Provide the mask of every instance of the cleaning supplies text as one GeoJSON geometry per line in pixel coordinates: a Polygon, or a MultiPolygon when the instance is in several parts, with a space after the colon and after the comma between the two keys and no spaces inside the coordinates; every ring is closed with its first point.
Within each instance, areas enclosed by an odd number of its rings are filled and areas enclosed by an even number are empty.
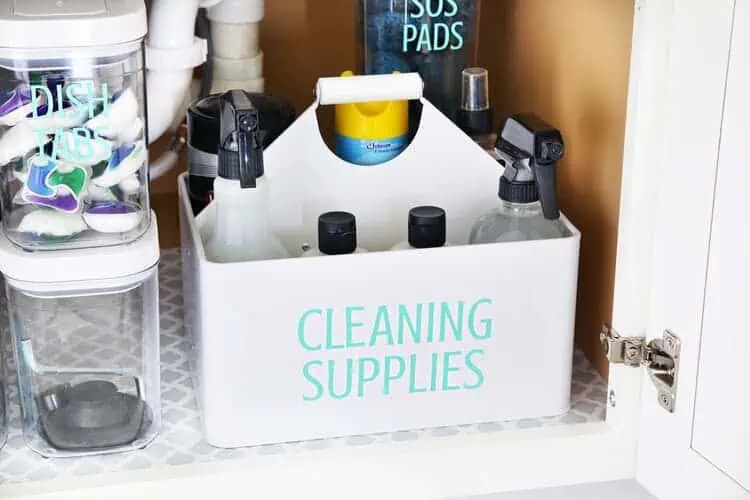
{"type": "Polygon", "coordinates": [[[349,306],[339,309],[308,309],[298,319],[297,333],[299,345],[307,352],[318,354],[317,358],[307,361],[300,371],[309,389],[302,396],[305,401],[336,400],[402,393],[412,394],[442,391],[474,390],[482,387],[485,382],[483,363],[485,356],[484,346],[493,338],[492,300],[485,298],[472,301],[432,302],[409,305],[402,304],[371,307],[349,306]],[[345,355],[338,355],[335,351],[346,351],[345,355]]]}

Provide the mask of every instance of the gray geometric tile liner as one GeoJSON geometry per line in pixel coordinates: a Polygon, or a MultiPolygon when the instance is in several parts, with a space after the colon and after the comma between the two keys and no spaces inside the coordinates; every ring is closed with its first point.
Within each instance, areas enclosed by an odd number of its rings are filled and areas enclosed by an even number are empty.
{"type": "MultiPolygon", "coordinates": [[[[606,410],[607,385],[580,351],[575,353],[572,392],[572,409],[568,414],[551,418],[487,423],[333,439],[231,450],[216,449],[202,440],[199,417],[190,374],[186,339],[183,333],[183,310],[181,292],[180,255],[178,250],[163,251],[160,268],[161,355],[163,424],[161,433],[147,449],[123,454],[69,459],[47,460],[25,447],[20,428],[21,421],[12,355],[9,339],[7,307],[0,302],[0,368],[3,361],[8,377],[8,399],[7,416],[10,425],[7,444],[0,452],[0,483],[18,483],[87,476],[106,473],[239,459],[254,456],[264,456],[313,451],[342,447],[365,447],[384,442],[408,442],[424,438],[502,432],[507,430],[553,426],[604,420],[606,410]]],[[[120,338],[105,347],[106,341],[91,345],[90,356],[109,359],[116,355],[120,361],[131,357],[122,353],[137,353],[138,345],[120,338]]],[[[46,357],[75,361],[56,344],[43,352],[46,357]]],[[[80,328],[75,333],[80,344],[92,340],[97,333],[90,328],[80,328]]],[[[107,319],[91,316],[90,311],[84,320],[93,323],[107,319]]]]}

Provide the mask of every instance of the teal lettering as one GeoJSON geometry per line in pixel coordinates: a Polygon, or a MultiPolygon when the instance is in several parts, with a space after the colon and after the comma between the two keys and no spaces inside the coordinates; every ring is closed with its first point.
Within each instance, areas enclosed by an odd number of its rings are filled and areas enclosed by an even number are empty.
{"type": "Polygon", "coordinates": [[[360,358],[358,361],[358,397],[360,398],[364,397],[366,384],[374,381],[380,373],[380,368],[378,360],[374,358],[360,358]],[[366,365],[371,365],[369,371],[366,365]]]}
{"type": "Polygon", "coordinates": [[[385,336],[387,345],[394,345],[394,340],[387,306],[382,305],[378,307],[376,315],[375,322],[369,344],[371,346],[378,344],[378,337],[385,336]]]}
{"type": "MultiPolygon", "coordinates": [[[[67,90],[68,98],[73,108],[77,110],[78,114],[76,115],[76,119],[81,121],[85,120],[87,116],[86,112],[85,103],[80,101],[77,95],[73,93],[72,87],[77,84],[72,84],[67,90]]],[[[65,114],[65,111],[61,110],[61,113],[65,114]]]]}
{"type": "MultiPolygon", "coordinates": [[[[89,159],[94,156],[94,152],[91,133],[87,128],[78,127],[72,129],[73,151],[70,151],[66,146],[65,151],[65,156],[67,160],[75,162],[89,159]]],[[[70,147],[70,144],[65,145],[70,147]]]]}
{"type": "Polygon", "coordinates": [[[425,9],[422,3],[422,0],[406,0],[406,9],[409,10],[410,5],[415,5],[416,9],[410,16],[415,19],[423,17],[425,13],[425,9]]]}
{"type": "Polygon", "coordinates": [[[99,98],[95,97],[94,83],[89,81],[90,89],[88,92],[86,103],[88,106],[88,113],[91,118],[97,115],[97,111],[102,115],[106,117],[109,116],[110,107],[108,87],[107,83],[102,83],[102,97],[99,98]],[[101,102],[101,108],[95,105],[97,102],[101,102]]]}
{"type": "Polygon", "coordinates": [[[298,322],[297,333],[299,342],[303,349],[313,352],[322,350],[322,344],[314,344],[308,343],[305,336],[306,330],[305,328],[307,319],[313,315],[317,315],[322,318],[323,313],[321,309],[311,309],[304,312],[298,322]]]}
{"type": "Polygon", "coordinates": [[[459,390],[462,388],[457,385],[450,385],[450,374],[460,372],[461,368],[456,366],[451,366],[451,359],[461,355],[461,351],[444,352],[443,362],[442,383],[442,391],[450,391],[459,390]]]}
{"type": "Polygon", "coordinates": [[[313,386],[315,391],[313,396],[303,395],[303,401],[315,401],[320,399],[324,393],[324,389],[323,386],[317,378],[312,374],[311,369],[314,367],[323,367],[323,361],[310,361],[303,366],[303,377],[313,386]]]}
{"type": "Polygon", "coordinates": [[[112,152],[113,144],[108,140],[102,137],[107,129],[106,125],[92,130],[94,142],[100,146],[104,152],[104,150],[110,151],[106,156],[111,156],[112,152]]]}
{"type": "Polygon", "coordinates": [[[427,8],[429,17],[433,18],[437,17],[442,14],[444,9],[443,0],[437,0],[437,8],[435,9],[432,7],[436,0],[427,0],[427,8]]]}
{"type": "Polygon", "coordinates": [[[433,51],[441,51],[446,49],[450,44],[451,40],[450,33],[450,29],[447,24],[442,23],[434,25],[433,47],[433,51]]]}
{"type": "Polygon", "coordinates": [[[353,359],[349,358],[346,361],[346,367],[345,388],[343,392],[337,394],[335,388],[335,382],[336,378],[335,373],[336,361],[332,360],[328,360],[328,387],[330,395],[333,399],[340,400],[347,398],[352,393],[354,363],[353,359]]]}
{"type": "MultiPolygon", "coordinates": [[[[57,101],[56,106],[58,111],[57,112],[58,116],[63,115],[64,113],[64,97],[63,86],[59,83],[56,87],[56,93],[57,101]]],[[[54,107],[52,102],[50,102],[50,107],[54,107]]]]}
{"type": "Polygon", "coordinates": [[[51,159],[56,159],[65,154],[64,151],[66,148],[65,144],[63,144],[63,139],[64,129],[59,128],[54,131],[54,137],[52,143],[51,159]]]}
{"type": "Polygon", "coordinates": [[[463,388],[469,390],[477,389],[483,385],[485,378],[483,371],[480,369],[472,358],[475,356],[482,357],[484,356],[484,350],[480,349],[470,351],[466,356],[465,361],[468,370],[474,373],[476,377],[476,382],[472,384],[465,383],[463,388]]]}
{"type": "Polygon", "coordinates": [[[431,374],[430,391],[434,392],[437,390],[438,380],[438,376],[439,370],[438,372],[440,353],[432,353],[431,358],[431,374]]]}
{"type": "Polygon", "coordinates": [[[449,18],[453,17],[458,14],[459,10],[456,0],[446,0],[446,3],[454,10],[448,11],[447,9],[444,13],[444,17],[449,18]]]}
{"type": "Polygon", "coordinates": [[[353,316],[355,312],[363,312],[365,307],[357,306],[346,307],[345,313],[346,319],[346,346],[350,348],[361,347],[365,347],[365,341],[360,341],[358,342],[354,340],[354,329],[364,326],[364,323],[354,320],[353,316]]]}
{"type": "Polygon", "coordinates": [[[457,317],[454,321],[451,311],[450,305],[446,302],[441,303],[440,332],[440,341],[445,342],[446,340],[448,327],[449,325],[453,336],[458,342],[462,340],[464,301],[458,301],[458,306],[457,317]]]}
{"type": "Polygon", "coordinates": [[[416,41],[419,34],[419,31],[416,25],[406,24],[404,26],[403,43],[402,52],[408,52],[410,42],[416,41]]]}
{"type": "Polygon", "coordinates": [[[326,309],[326,349],[329,350],[344,349],[346,345],[342,344],[334,344],[333,320],[333,316],[334,310],[329,308],[330,309],[326,309]]]}
{"type": "Polygon", "coordinates": [[[475,340],[487,340],[491,338],[493,334],[492,327],[493,329],[493,322],[491,317],[487,317],[483,319],[479,320],[479,322],[483,327],[480,332],[477,328],[477,324],[476,317],[478,308],[483,305],[492,305],[492,300],[488,298],[484,299],[481,299],[474,303],[471,307],[468,314],[468,321],[467,321],[470,334],[475,340]]]}
{"type": "Polygon", "coordinates": [[[451,28],[451,31],[455,40],[455,41],[450,47],[451,50],[458,50],[462,48],[464,44],[464,38],[462,30],[464,24],[462,20],[453,24],[451,28]]]}
{"type": "Polygon", "coordinates": [[[416,316],[413,323],[410,317],[408,307],[402,304],[398,306],[398,344],[402,346],[405,342],[405,338],[406,328],[408,327],[412,341],[416,344],[420,344],[421,338],[422,310],[422,304],[416,304],[416,316]]]}
{"type": "Polygon", "coordinates": [[[419,52],[430,52],[432,49],[431,40],[430,25],[422,25],[420,29],[419,37],[417,42],[416,51],[419,52]]]}
{"type": "Polygon", "coordinates": [[[396,381],[404,376],[406,369],[406,361],[402,358],[398,356],[392,356],[385,356],[384,385],[383,395],[390,395],[392,387],[392,382],[396,381]]]}
{"type": "Polygon", "coordinates": [[[434,343],[434,324],[435,304],[431,302],[428,305],[427,330],[427,343],[434,343]]]}
{"type": "MultiPolygon", "coordinates": [[[[46,155],[44,149],[48,141],[47,131],[44,129],[35,129],[34,131],[37,136],[38,145],[39,153],[41,161],[46,161],[46,155]]],[[[53,155],[55,150],[56,140],[53,144],[53,155]]]]}
{"type": "Polygon", "coordinates": [[[31,85],[30,88],[31,94],[32,116],[35,118],[40,118],[39,111],[41,107],[38,96],[38,90],[44,93],[46,98],[46,102],[50,105],[46,106],[47,112],[44,116],[48,116],[53,113],[54,105],[53,107],[54,97],[51,91],[46,86],[40,85],[31,85]]]}
{"type": "Polygon", "coordinates": [[[410,354],[410,364],[409,368],[410,370],[409,389],[409,393],[422,393],[427,391],[427,389],[423,387],[418,387],[416,378],[417,378],[417,354],[410,354]]]}

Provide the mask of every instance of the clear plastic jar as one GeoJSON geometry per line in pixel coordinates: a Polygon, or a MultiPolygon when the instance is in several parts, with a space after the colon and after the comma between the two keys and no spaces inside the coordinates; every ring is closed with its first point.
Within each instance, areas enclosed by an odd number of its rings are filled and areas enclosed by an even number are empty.
{"type": "Polygon", "coordinates": [[[425,83],[424,96],[450,118],[454,120],[461,103],[462,70],[476,65],[478,45],[478,25],[481,0],[359,0],[358,32],[361,43],[360,57],[365,74],[389,74],[393,72],[419,72],[425,83]]]}
{"type": "Polygon", "coordinates": [[[30,448],[46,457],[64,457],[123,451],[144,447],[157,435],[161,423],[160,400],[158,273],[159,254],[157,221],[151,214],[152,221],[146,234],[133,243],[112,247],[36,253],[32,255],[13,244],[0,231],[0,270],[5,278],[11,338],[15,356],[24,438],[30,448]]]}
{"type": "Polygon", "coordinates": [[[46,457],[75,456],[142,448],[155,437],[160,426],[158,311],[158,279],[156,267],[135,276],[98,282],[43,285],[8,281],[7,288],[23,418],[23,433],[29,447],[46,457]]]}
{"type": "Polygon", "coordinates": [[[13,49],[0,47],[0,198],[3,228],[11,241],[27,250],[52,250],[109,246],[133,241],[145,232],[149,225],[148,162],[145,111],[145,84],[142,40],[98,48],[13,49]]]}

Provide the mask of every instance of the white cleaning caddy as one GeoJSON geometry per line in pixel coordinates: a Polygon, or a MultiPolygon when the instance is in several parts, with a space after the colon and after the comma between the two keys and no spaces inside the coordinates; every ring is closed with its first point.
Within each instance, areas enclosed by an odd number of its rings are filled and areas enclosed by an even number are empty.
{"type": "Polygon", "coordinates": [[[571,236],[563,239],[386,252],[406,235],[408,210],[417,205],[438,205],[447,211],[449,241],[464,244],[476,219],[498,205],[497,188],[502,168],[425,99],[419,132],[402,155],[378,167],[356,167],[336,157],[321,139],[316,114],[318,106],[370,100],[422,99],[422,80],[415,74],[320,79],[317,88],[317,100],[266,152],[266,173],[271,193],[272,226],[291,254],[300,255],[305,244],[315,244],[318,215],[327,211],[343,210],[356,214],[360,245],[371,253],[313,258],[222,264],[207,261],[202,243],[211,227],[212,207],[193,218],[184,175],[179,182],[185,292],[186,323],[195,343],[196,378],[206,440],[214,446],[234,447],[553,415],[567,412],[569,404],[580,233],[566,220],[571,236]]]}

